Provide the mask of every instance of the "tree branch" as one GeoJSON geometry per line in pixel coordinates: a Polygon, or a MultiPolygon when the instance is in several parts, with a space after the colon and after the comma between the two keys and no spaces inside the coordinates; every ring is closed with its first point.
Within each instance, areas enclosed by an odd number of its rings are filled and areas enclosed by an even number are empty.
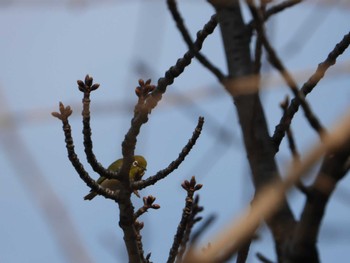
{"type": "Polygon", "coordinates": [[[144,205],[135,212],[134,217],[135,220],[143,214],[147,212],[150,209],[158,209],[161,207],[157,204],[153,204],[156,199],[156,198],[151,195],[150,196],[144,197],[143,200],[144,205]]]}
{"type": "Polygon", "coordinates": [[[169,255],[167,262],[168,263],[173,263],[178,253],[179,248],[183,240],[185,233],[193,208],[193,197],[194,193],[202,188],[202,184],[197,184],[194,176],[193,175],[190,181],[185,180],[182,184],[181,186],[186,190],[187,194],[186,200],[185,207],[183,210],[182,216],[180,222],[178,226],[177,231],[174,237],[174,241],[170,250],[169,255]]]}
{"type": "Polygon", "coordinates": [[[326,206],[338,182],[346,175],[347,171],[344,167],[350,155],[350,139],[344,142],[340,149],[328,152],[324,159],[319,172],[313,184],[308,189],[307,199],[299,222],[296,227],[291,244],[288,246],[287,257],[287,262],[319,262],[319,259],[316,245],[320,228],[325,212],[326,206]]]}
{"type": "MultiPolygon", "coordinates": [[[[261,222],[262,218],[268,218],[279,211],[279,207],[283,204],[283,198],[287,190],[300,180],[301,176],[305,175],[310,169],[314,165],[327,153],[331,153],[343,152],[344,143],[347,145],[346,151],[349,152],[350,134],[350,112],[344,117],[338,123],[324,138],[324,142],[317,145],[306,155],[302,162],[298,163],[292,163],[283,181],[277,180],[273,182],[261,191],[257,193],[253,203],[242,215],[239,219],[234,221],[231,226],[221,231],[215,238],[211,240],[211,248],[201,253],[193,249],[187,255],[184,260],[185,263],[193,263],[198,262],[207,263],[218,262],[217,258],[227,254],[227,256],[236,253],[239,248],[248,238],[252,236],[261,222]]],[[[286,262],[284,258],[280,258],[278,262],[286,262]]],[[[302,261],[286,261],[289,263],[302,261]]],[[[343,175],[339,173],[340,179],[343,175]]],[[[333,163],[335,168],[338,165],[333,163]]],[[[284,252],[288,248],[284,247],[284,252]]],[[[308,230],[303,233],[307,234],[308,230]]],[[[288,242],[283,243],[288,245],[288,242]]]]}
{"type": "Polygon", "coordinates": [[[191,137],[188,142],[182,150],[176,160],[170,163],[168,167],[158,172],[153,176],[150,177],[145,180],[138,181],[133,183],[132,185],[133,189],[135,189],[139,190],[151,185],[155,184],[158,181],[165,178],[165,177],[171,173],[180,166],[180,165],[184,160],[191,150],[192,148],[195,144],[201,133],[204,122],[204,118],[203,117],[199,117],[197,126],[196,127],[191,137]]]}
{"type": "Polygon", "coordinates": [[[79,90],[83,92],[84,96],[82,101],[83,105],[82,118],[83,116],[83,124],[84,146],[84,150],[86,154],[87,160],[95,172],[104,177],[109,178],[114,178],[118,179],[118,173],[109,170],[104,168],[97,160],[95,155],[93,152],[93,143],[91,137],[92,134],[90,124],[90,96],[91,92],[99,88],[100,85],[98,83],[93,84],[93,78],[86,74],[85,81],[79,80],[77,82],[79,90]]]}
{"type": "MultiPolygon", "coordinates": [[[[212,0],[211,2],[216,9],[218,21],[221,29],[226,55],[230,79],[224,82],[226,90],[232,95],[237,110],[249,162],[252,173],[254,184],[257,192],[270,183],[279,178],[279,174],[276,163],[274,159],[274,146],[270,138],[265,117],[258,93],[240,95],[236,93],[237,89],[244,89],[244,79],[248,79],[253,73],[253,64],[250,57],[250,37],[248,28],[244,25],[238,1],[212,0]],[[238,81],[242,84],[237,85],[238,81]]],[[[274,236],[277,253],[279,255],[282,249],[282,243],[287,238],[295,223],[294,217],[285,197],[282,197],[282,205],[275,215],[271,218],[267,222],[274,236]]],[[[255,86],[259,85],[256,81],[255,86]]]]}
{"type": "Polygon", "coordinates": [[[306,101],[303,93],[299,89],[291,74],[289,72],[285,67],[277,55],[275,51],[272,47],[266,36],[265,31],[263,27],[263,20],[253,1],[251,0],[247,0],[248,5],[255,21],[255,25],[258,35],[258,39],[260,39],[268,55],[268,59],[272,66],[276,68],[284,79],[287,84],[290,88],[296,99],[303,109],[306,117],[312,128],[319,134],[322,140],[322,135],[326,132],[324,127],[320,123],[316,116],[313,113],[310,106],[306,101]]]}
{"type": "MultiPolygon", "coordinates": [[[[190,35],[185,25],[182,17],[177,7],[176,0],[167,0],[167,4],[169,9],[178,28],[183,38],[189,49],[190,50],[194,52],[195,56],[201,64],[215,75],[219,81],[220,82],[222,82],[225,76],[224,75],[219,69],[215,66],[203,55],[200,52],[196,51],[194,44],[190,35]]],[[[215,16],[212,17],[215,18],[215,16]]]]}
{"type": "Polygon", "coordinates": [[[188,242],[189,242],[192,231],[194,224],[202,220],[202,217],[197,217],[198,213],[202,212],[204,208],[201,206],[199,206],[199,197],[197,194],[194,198],[193,203],[192,210],[187,223],[185,233],[184,231],[184,236],[180,245],[177,256],[176,257],[176,263],[181,263],[187,247],[188,242]]]}
{"type": "MultiPolygon", "coordinates": [[[[318,83],[324,76],[329,67],[335,64],[338,57],[347,49],[350,44],[350,32],[343,37],[343,38],[334,48],[329,54],[325,60],[319,64],[315,72],[302,87],[301,90],[305,97],[309,94],[318,83]]],[[[283,115],[279,123],[275,128],[274,134],[272,138],[274,142],[275,146],[275,153],[277,153],[279,149],[279,146],[284,136],[286,131],[290,125],[293,118],[296,112],[298,111],[300,103],[297,99],[293,98],[287,110],[283,115]]]]}
{"type": "Polygon", "coordinates": [[[62,121],[65,138],[66,146],[68,154],[69,159],[82,180],[95,192],[107,198],[117,201],[119,198],[119,191],[112,191],[97,184],[96,181],[91,178],[84,168],[75,152],[75,148],[73,139],[71,133],[71,127],[69,123],[68,118],[72,113],[70,106],[65,107],[60,101],[59,107],[60,113],[56,112],[52,112],[52,115],[62,121]]]}

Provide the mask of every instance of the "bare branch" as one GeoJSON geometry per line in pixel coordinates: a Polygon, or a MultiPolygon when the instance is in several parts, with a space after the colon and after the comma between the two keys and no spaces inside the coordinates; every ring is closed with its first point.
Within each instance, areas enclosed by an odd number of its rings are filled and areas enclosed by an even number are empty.
{"type": "MultiPolygon", "coordinates": [[[[291,152],[294,160],[298,162],[300,161],[300,155],[297,150],[293,134],[291,127],[290,127],[286,130],[289,147],[291,152]]],[[[289,100],[288,95],[282,103],[280,103],[280,107],[282,108],[283,112],[283,114],[285,114],[288,108],[289,102],[289,100]]]]}
{"type": "Polygon", "coordinates": [[[311,186],[307,188],[307,199],[299,222],[296,227],[292,241],[286,254],[288,258],[296,262],[301,262],[306,259],[309,262],[319,262],[319,258],[316,245],[323,217],[324,218],[326,206],[331,196],[335,189],[337,183],[346,175],[347,171],[344,167],[350,155],[350,138],[344,142],[340,149],[328,151],[325,157],[315,180],[311,186]]]}
{"type": "MultiPolygon", "coordinates": [[[[350,32],[343,37],[343,38],[335,47],[329,54],[323,62],[319,64],[316,70],[313,75],[309,78],[307,82],[305,82],[300,91],[304,94],[305,98],[313,89],[323,77],[330,66],[334,65],[336,63],[336,59],[347,49],[350,44],[350,32]]],[[[285,114],[282,117],[279,123],[275,128],[274,134],[272,138],[275,144],[276,148],[276,154],[278,151],[278,149],[286,131],[290,125],[293,118],[296,112],[298,111],[300,103],[297,99],[293,99],[285,114]]]]}
{"type": "MultiPolygon", "coordinates": [[[[218,21],[220,25],[228,65],[229,77],[224,83],[225,88],[233,98],[238,115],[248,159],[252,174],[254,185],[257,192],[273,181],[279,178],[279,172],[274,157],[274,146],[270,137],[264,112],[258,92],[258,79],[252,78],[253,70],[253,65],[250,55],[250,34],[249,29],[244,23],[241,12],[239,1],[231,0],[212,0],[211,2],[216,9],[218,21]],[[255,88],[255,93],[245,94],[240,91],[248,89],[248,84],[245,80],[250,80],[250,84],[255,88]]],[[[266,222],[272,231],[278,256],[282,252],[283,246],[283,242],[289,238],[289,232],[295,223],[294,216],[285,197],[283,199],[283,204],[275,215],[266,222]]]]}
{"type": "Polygon", "coordinates": [[[330,133],[326,135],[322,144],[316,145],[301,163],[291,165],[284,181],[276,181],[257,194],[255,199],[250,208],[247,209],[243,215],[228,228],[224,229],[217,237],[212,240],[210,249],[202,253],[191,250],[192,253],[187,255],[184,262],[201,262],[205,263],[212,262],[216,262],[217,256],[225,253],[232,254],[236,253],[238,248],[253,234],[261,222],[262,218],[268,218],[278,211],[278,207],[282,204],[283,197],[288,189],[292,186],[327,152],[335,152],[343,147],[345,143],[349,142],[350,138],[350,113],[348,113],[330,133]]]}
{"type": "Polygon", "coordinates": [[[51,114],[62,121],[65,138],[66,146],[68,154],[69,159],[82,180],[95,192],[107,198],[117,201],[118,199],[118,191],[112,191],[97,184],[96,181],[91,178],[84,168],[80,161],[75,152],[73,139],[71,133],[71,127],[69,123],[68,118],[73,112],[69,106],[65,107],[60,101],[59,107],[60,113],[54,112],[51,114]]]}
{"type": "MultiPolygon", "coordinates": [[[[140,97],[134,111],[134,116],[131,122],[131,126],[125,137],[125,138],[122,144],[122,150],[124,162],[120,172],[126,182],[129,179],[125,178],[128,177],[127,172],[130,168],[132,161],[132,155],[133,157],[136,143],[136,138],[140,131],[141,126],[148,121],[148,115],[161,99],[164,92],[165,94],[167,86],[173,83],[174,79],[179,76],[190,63],[195,54],[190,49],[185,55],[176,62],[176,64],[166,71],[165,76],[159,79],[157,87],[148,94],[146,96],[140,97]]],[[[196,41],[194,43],[194,50],[198,52],[201,48],[206,37],[214,31],[216,24],[216,20],[212,17],[208,23],[204,25],[203,29],[198,32],[196,41]]]]}
{"type": "Polygon", "coordinates": [[[135,189],[139,190],[151,185],[155,184],[158,181],[165,178],[165,177],[171,173],[180,166],[180,165],[184,160],[191,150],[192,148],[195,144],[201,133],[204,122],[204,118],[203,117],[199,117],[197,126],[196,127],[191,137],[188,142],[182,150],[176,160],[170,163],[168,167],[158,172],[153,176],[150,177],[145,180],[138,181],[133,183],[132,185],[133,189],[135,189]]]}
{"type": "Polygon", "coordinates": [[[273,6],[266,11],[264,15],[264,19],[265,21],[271,17],[271,16],[280,12],[284,10],[302,2],[304,1],[302,0],[287,0],[273,6]]]}
{"type": "MultiPolygon", "coordinates": [[[[272,16],[282,11],[299,3],[303,2],[303,0],[287,0],[285,1],[275,5],[268,9],[267,10],[263,15],[263,20],[266,21],[272,16]]],[[[252,31],[255,26],[255,21],[253,20],[249,22],[247,26],[252,31]]]]}
{"type": "Polygon", "coordinates": [[[134,217],[135,220],[140,217],[140,216],[148,211],[148,209],[158,209],[161,207],[157,204],[153,204],[156,199],[156,198],[151,195],[150,196],[144,197],[143,200],[144,205],[135,212],[134,217]]]}
{"type": "Polygon", "coordinates": [[[101,176],[108,178],[118,178],[118,173],[109,170],[105,168],[98,162],[94,153],[93,152],[93,143],[91,137],[92,134],[90,124],[90,96],[91,92],[99,88],[100,85],[96,83],[93,85],[93,78],[86,74],[85,81],[79,80],[77,82],[79,90],[84,94],[83,101],[82,99],[83,105],[83,109],[82,113],[83,121],[84,148],[87,159],[94,171],[98,173],[101,176]]]}
{"type": "Polygon", "coordinates": [[[178,263],[182,262],[182,259],[187,247],[187,244],[190,238],[191,233],[194,225],[198,222],[202,220],[202,217],[197,217],[198,213],[202,212],[203,211],[203,207],[199,205],[199,197],[197,194],[194,199],[191,213],[189,217],[184,236],[181,243],[180,248],[176,257],[176,263],[178,263]]]}
{"type": "Polygon", "coordinates": [[[167,262],[167,263],[171,263],[174,262],[176,257],[178,253],[179,247],[182,243],[189,220],[192,213],[193,205],[193,197],[194,193],[202,188],[202,184],[197,184],[194,176],[193,175],[190,181],[185,180],[182,184],[181,186],[186,190],[187,194],[186,200],[185,207],[183,210],[182,216],[180,222],[178,226],[177,231],[174,237],[174,241],[170,250],[169,255],[167,262]]]}
{"type": "Polygon", "coordinates": [[[303,93],[299,89],[296,83],[291,75],[285,67],[277,55],[275,51],[272,47],[266,36],[263,26],[263,20],[253,1],[251,0],[247,0],[250,10],[255,21],[256,28],[258,35],[258,37],[261,41],[264,47],[268,54],[268,58],[270,62],[280,73],[285,80],[287,84],[290,88],[299,104],[301,105],[304,111],[306,117],[310,124],[313,129],[315,129],[322,139],[322,135],[326,132],[324,127],[320,123],[316,116],[313,113],[310,106],[306,101],[303,93]]]}
{"type": "MultiPolygon", "coordinates": [[[[195,56],[201,64],[214,74],[221,83],[224,78],[225,78],[224,74],[215,66],[203,55],[200,52],[196,51],[193,41],[185,25],[182,17],[177,7],[176,0],[167,0],[168,7],[185,42],[190,50],[194,52],[195,56]]],[[[215,16],[212,17],[215,18],[215,16]]]]}

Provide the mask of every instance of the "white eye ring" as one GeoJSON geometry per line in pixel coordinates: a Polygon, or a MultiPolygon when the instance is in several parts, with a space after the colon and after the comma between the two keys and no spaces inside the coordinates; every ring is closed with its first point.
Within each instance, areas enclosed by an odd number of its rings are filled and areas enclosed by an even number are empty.
{"type": "Polygon", "coordinates": [[[137,165],[138,167],[138,162],[136,161],[135,161],[131,164],[136,167],[137,165]]]}

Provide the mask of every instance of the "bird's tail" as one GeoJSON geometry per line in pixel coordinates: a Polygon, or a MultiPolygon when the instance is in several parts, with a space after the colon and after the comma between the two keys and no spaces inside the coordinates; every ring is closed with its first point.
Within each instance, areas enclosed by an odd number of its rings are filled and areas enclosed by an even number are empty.
{"type": "Polygon", "coordinates": [[[92,200],[97,194],[95,192],[91,192],[85,196],[84,199],[85,200],[92,200]]]}

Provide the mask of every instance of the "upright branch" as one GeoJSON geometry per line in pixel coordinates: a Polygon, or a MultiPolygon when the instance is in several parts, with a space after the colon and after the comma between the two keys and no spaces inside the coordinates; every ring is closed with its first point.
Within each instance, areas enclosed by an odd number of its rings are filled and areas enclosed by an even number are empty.
{"type": "Polygon", "coordinates": [[[84,150],[86,154],[87,160],[95,172],[104,177],[109,178],[118,178],[118,174],[114,172],[104,168],[97,160],[95,155],[93,152],[93,143],[91,138],[92,134],[90,123],[90,101],[91,103],[90,96],[91,92],[98,89],[100,85],[97,83],[93,84],[93,78],[86,74],[85,81],[79,80],[77,82],[79,90],[84,94],[82,99],[83,107],[82,115],[83,119],[83,124],[84,146],[84,150]]]}
{"type": "Polygon", "coordinates": [[[192,231],[193,228],[196,223],[202,220],[202,216],[196,216],[205,209],[201,206],[199,206],[199,195],[196,195],[194,199],[191,213],[189,217],[185,232],[177,255],[176,258],[176,263],[178,263],[182,262],[182,259],[187,247],[188,242],[189,242],[192,231]]]}
{"type": "MultiPolygon", "coordinates": [[[[138,135],[142,125],[148,121],[148,116],[152,110],[162,98],[162,94],[165,93],[167,86],[173,83],[174,79],[179,76],[190,63],[195,54],[194,51],[189,50],[183,57],[176,62],[175,66],[171,67],[165,74],[165,77],[159,79],[156,87],[151,86],[150,81],[139,81],[140,86],[136,88],[136,93],[139,98],[137,105],[135,106],[134,115],[131,121],[131,126],[126,134],[122,144],[123,164],[120,171],[121,182],[126,182],[127,187],[130,182],[128,176],[128,172],[131,166],[138,135]]],[[[134,212],[130,197],[131,192],[126,192],[125,202],[119,202],[120,216],[120,225],[124,233],[124,240],[127,245],[129,257],[135,255],[135,259],[139,258],[140,254],[138,250],[135,246],[128,246],[129,243],[134,245],[133,240],[137,234],[135,230],[133,222],[134,212]]],[[[197,34],[197,38],[194,44],[194,49],[197,53],[201,48],[203,43],[207,36],[212,33],[216,25],[215,19],[211,19],[197,34]]]]}
{"type": "Polygon", "coordinates": [[[134,225],[136,231],[136,235],[135,239],[138,249],[138,250],[140,254],[140,262],[145,262],[146,260],[143,255],[144,255],[143,245],[142,240],[142,236],[140,232],[143,228],[144,227],[144,223],[139,221],[135,220],[134,225]]]}
{"type": "Polygon", "coordinates": [[[181,185],[184,190],[186,190],[187,194],[186,200],[185,207],[183,210],[182,216],[175,235],[174,238],[173,244],[170,250],[169,255],[167,262],[167,263],[171,263],[175,261],[175,259],[178,254],[179,248],[184,238],[186,229],[189,223],[193,209],[193,197],[194,193],[202,188],[202,184],[197,184],[194,176],[193,175],[190,181],[185,180],[181,185]]]}
{"type": "MultiPolygon", "coordinates": [[[[300,161],[300,156],[296,147],[296,145],[295,141],[291,127],[289,127],[286,132],[287,136],[288,144],[294,160],[296,161],[300,161]]],[[[280,103],[280,107],[282,108],[283,112],[284,115],[286,111],[287,111],[289,103],[289,100],[288,95],[282,103],[280,103]]]]}
{"type": "MultiPolygon", "coordinates": [[[[218,21],[220,26],[226,55],[229,75],[228,79],[224,83],[226,90],[229,92],[233,99],[237,110],[249,163],[252,172],[253,180],[257,193],[271,182],[279,179],[279,172],[274,157],[274,146],[269,135],[266,120],[260,99],[259,94],[255,93],[246,94],[237,92],[239,89],[243,90],[249,85],[245,80],[251,78],[253,71],[253,65],[250,55],[250,43],[251,37],[249,27],[244,24],[241,13],[239,1],[233,0],[228,1],[222,0],[210,0],[211,4],[215,7],[218,21]],[[240,85],[236,84],[240,81],[240,85]]],[[[274,238],[277,254],[281,254],[283,242],[287,239],[295,223],[294,217],[290,208],[284,196],[282,196],[282,204],[275,215],[266,222],[271,229],[274,238]]],[[[258,84],[256,81],[256,90],[258,91],[258,84]]]]}

